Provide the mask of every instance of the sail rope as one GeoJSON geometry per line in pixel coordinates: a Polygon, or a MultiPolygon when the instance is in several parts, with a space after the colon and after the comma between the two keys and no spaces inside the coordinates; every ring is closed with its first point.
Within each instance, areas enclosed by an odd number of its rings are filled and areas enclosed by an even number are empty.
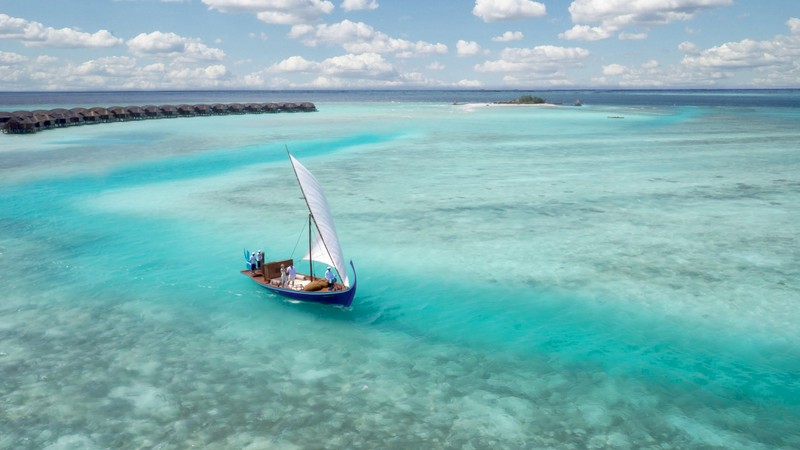
{"type": "Polygon", "coordinates": [[[291,254],[291,258],[294,259],[295,252],[299,243],[300,239],[305,235],[305,233],[307,226],[304,224],[299,234],[293,250],[291,254]]]}

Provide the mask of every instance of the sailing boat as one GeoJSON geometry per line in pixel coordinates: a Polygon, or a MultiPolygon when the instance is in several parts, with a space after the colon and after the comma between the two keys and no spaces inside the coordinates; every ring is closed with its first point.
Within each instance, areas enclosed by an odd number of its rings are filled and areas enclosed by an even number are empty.
{"type": "Polygon", "coordinates": [[[250,254],[245,250],[245,259],[249,269],[240,271],[263,287],[276,294],[295,300],[345,306],[349,308],[356,293],[356,273],[352,260],[348,263],[352,271],[352,282],[345,262],[327,200],[321,186],[311,172],[289,153],[287,149],[292,166],[309,211],[308,238],[309,251],[303,259],[309,261],[308,273],[297,273],[293,284],[282,275],[282,268],[286,270],[295,263],[291,259],[267,262],[258,270],[250,270],[250,254]],[[325,277],[314,276],[314,262],[326,264],[335,278],[331,284],[325,277]]]}

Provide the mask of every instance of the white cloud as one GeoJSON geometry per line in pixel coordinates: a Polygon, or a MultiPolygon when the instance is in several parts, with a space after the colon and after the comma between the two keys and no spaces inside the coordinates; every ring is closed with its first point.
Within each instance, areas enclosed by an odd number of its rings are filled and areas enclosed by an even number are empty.
{"type": "Polygon", "coordinates": [[[686,41],[684,41],[678,45],[678,50],[682,52],[683,53],[696,53],[699,51],[698,50],[697,46],[693,43],[686,41]]]}
{"type": "Polygon", "coordinates": [[[610,30],[603,27],[592,27],[585,25],[575,25],[573,28],[564,32],[559,34],[559,39],[593,41],[606,39],[612,35],[614,30],[610,30]]]}
{"type": "Polygon", "coordinates": [[[467,88],[477,88],[483,86],[482,82],[478,80],[471,80],[463,79],[454,84],[458,87],[467,88]]]}
{"type": "Polygon", "coordinates": [[[457,51],[458,56],[472,56],[480,53],[481,48],[479,44],[475,41],[471,41],[459,40],[456,45],[457,51]]]}
{"type": "Polygon", "coordinates": [[[627,72],[628,70],[626,67],[618,64],[610,64],[602,67],[602,74],[609,76],[614,76],[621,75],[627,72]]]}
{"type": "Polygon", "coordinates": [[[130,51],[135,55],[145,57],[169,58],[179,62],[218,61],[225,57],[225,53],[219,49],[208,47],[197,39],[183,37],[171,32],[167,33],[156,31],[148,34],[142,33],[127,42],[130,51]]]}
{"type": "Polygon", "coordinates": [[[365,10],[374,10],[378,8],[377,0],[344,0],[341,4],[341,8],[346,11],[365,10]]]}
{"type": "Polygon", "coordinates": [[[645,33],[633,33],[621,32],[618,36],[619,40],[643,40],[647,38],[649,36],[645,33]]]}
{"type": "Polygon", "coordinates": [[[293,26],[289,34],[292,38],[300,38],[305,45],[316,46],[323,43],[340,45],[347,51],[351,53],[376,53],[381,54],[392,53],[398,57],[408,57],[432,54],[443,54],[447,52],[447,46],[440,43],[434,44],[422,41],[414,42],[402,39],[393,38],[381,32],[376,31],[370,26],[362,22],[353,22],[348,20],[333,24],[323,24],[315,27],[304,25],[293,26]]]}
{"type": "Polygon", "coordinates": [[[91,75],[117,77],[129,76],[133,72],[136,67],[136,62],[135,58],[115,56],[111,57],[100,58],[82,63],[73,70],[74,74],[87,76],[91,75]]]}
{"type": "Polygon", "coordinates": [[[649,60],[640,66],[644,69],[654,69],[660,66],[659,62],[655,60],[649,60]]]}
{"type": "Polygon", "coordinates": [[[546,13],[546,8],[544,4],[529,0],[476,0],[475,5],[472,11],[473,15],[479,17],[485,22],[491,22],[532,18],[544,16],[546,13]]]}
{"type": "Polygon", "coordinates": [[[445,65],[437,61],[435,61],[426,66],[426,69],[434,71],[440,71],[445,69],[446,67],[445,65]]]}
{"type": "Polygon", "coordinates": [[[0,39],[20,40],[24,46],[42,46],[62,48],[105,48],[119,45],[124,41],[106,30],[100,30],[94,33],[82,32],[72,28],[64,28],[58,29],[47,27],[40,23],[19,18],[11,17],[5,14],[0,14],[0,39]]]}
{"type": "Polygon", "coordinates": [[[323,15],[332,13],[334,6],[332,2],[324,0],[201,0],[211,8],[224,12],[246,12],[255,13],[257,18],[265,23],[290,25],[313,22],[323,15]]]}
{"type": "Polygon", "coordinates": [[[266,70],[271,73],[312,72],[327,76],[357,78],[363,77],[370,78],[384,78],[396,76],[396,72],[391,64],[383,59],[381,55],[374,53],[366,53],[362,54],[348,54],[329,58],[320,62],[309,61],[300,56],[293,56],[277,63],[266,70]]]}
{"type": "Polygon", "coordinates": [[[509,31],[505,31],[501,36],[492,37],[492,41],[497,42],[505,42],[518,41],[523,39],[523,33],[518,31],[513,32],[509,31]]]}
{"type": "Polygon", "coordinates": [[[578,47],[571,48],[552,46],[538,46],[533,48],[506,48],[501,53],[501,59],[493,61],[487,61],[474,67],[477,72],[497,72],[523,74],[531,75],[536,74],[549,74],[561,77],[565,76],[563,70],[568,67],[572,67],[581,65],[582,60],[589,56],[589,51],[578,47]]]}
{"type": "Polygon", "coordinates": [[[28,58],[22,55],[16,54],[16,53],[0,51],[0,64],[16,64],[24,62],[28,60],[28,58]]]}
{"type": "MultiPolygon", "coordinates": [[[[573,23],[578,24],[573,29],[559,35],[565,39],[597,40],[607,37],[628,26],[652,26],[666,24],[677,21],[686,21],[692,19],[699,11],[731,5],[734,0],[661,0],[639,1],[607,0],[574,0],[569,7],[573,23]],[[581,24],[599,24],[591,28],[581,24]]],[[[621,39],[642,39],[641,35],[624,33],[621,39]]]]}
{"type": "MultiPolygon", "coordinates": [[[[687,67],[696,68],[729,70],[734,69],[763,69],[767,68],[794,71],[800,70],[800,34],[798,30],[800,21],[793,18],[786,22],[791,35],[778,35],[769,40],[759,41],[748,39],[736,42],[730,42],[698,52],[686,53],[681,63],[687,67]]],[[[689,47],[681,45],[686,49],[695,50],[689,47]]]]}

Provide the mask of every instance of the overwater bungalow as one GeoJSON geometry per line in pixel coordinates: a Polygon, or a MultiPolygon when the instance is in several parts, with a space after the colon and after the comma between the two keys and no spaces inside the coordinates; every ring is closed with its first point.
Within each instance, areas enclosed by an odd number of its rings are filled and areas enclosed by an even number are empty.
{"type": "Polygon", "coordinates": [[[263,104],[259,103],[248,103],[244,105],[244,111],[250,113],[260,113],[264,111],[263,104]]]}
{"type": "Polygon", "coordinates": [[[75,115],[80,117],[80,120],[72,123],[95,123],[96,116],[89,110],[85,108],[73,108],[69,110],[75,115]]]}
{"type": "Polygon", "coordinates": [[[172,105],[162,105],[158,108],[160,108],[161,114],[164,117],[177,117],[178,115],[178,111],[176,107],[172,105]]]}
{"type": "Polygon", "coordinates": [[[222,104],[218,103],[216,104],[212,104],[211,106],[211,110],[213,114],[226,114],[228,111],[228,105],[226,104],[222,104]]]}
{"type": "Polygon", "coordinates": [[[110,111],[106,108],[102,107],[94,107],[89,110],[95,116],[95,121],[100,122],[107,122],[111,120],[111,115],[110,111]]]}
{"type": "Polygon", "coordinates": [[[316,111],[316,107],[313,103],[309,102],[304,102],[299,105],[301,110],[305,112],[309,112],[316,111]]]}
{"type": "Polygon", "coordinates": [[[45,110],[37,110],[32,112],[32,118],[34,122],[34,126],[38,129],[47,129],[55,127],[55,118],[51,115],[49,111],[45,110]]]}
{"type": "Polygon", "coordinates": [[[177,112],[179,115],[184,116],[193,116],[197,114],[197,113],[194,106],[186,104],[176,105],[177,112]]]}
{"type": "Polygon", "coordinates": [[[144,112],[144,116],[148,118],[152,118],[161,117],[161,110],[158,106],[152,105],[147,105],[143,107],[142,108],[144,112]]]}
{"type": "Polygon", "coordinates": [[[266,112],[271,113],[281,112],[316,111],[315,105],[309,102],[299,103],[271,103],[265,103],[199,104],[193,105],[183,104],[175,106],[171,105],[163,105],[129,106],[125,107],[117,106],[108,108],[102,107],[84,108],[78,107],[70,109],[34,110],[36,111],[21,110],[13,112],[0,112],[0,127],[4,132],[13,133],[32,133],[39,130],[60,127],[80,125],[86,123],[98,123],[114,121],[123,121],[147,118],[176,117],[188,117],[199,115],[249,114],[266,112]]]}
{"type": "Polygon", "coordinates": [[[56,108],[58,109],[53,109],[49,111],[50,115],[53,117],[54,121],[56,127],[63,127],[69,125],[69,116],[70,114],[68,110],[61,108],[56,108]]]}
{"type": "Polygon", "coordinates": [[[118,106],[109,108],[109,111],[113,120],[120,121],[124,121],[129,119],[130,114],[126,108],[118,106]]]}
{"type": "Polygon", "coordinates": [[[135,119],[142,119],[145,115],[144,109],[138,106],[127,106],[125,108],[128,113],[130,118],[135,119]]]}
{"type": "Polygon", "coordinates": [[[9,133],[34,133],[37,131],[33,119],[29,117],[23,116],[12,116],[5,124],[3,127],[3,131],[9,133]]]}

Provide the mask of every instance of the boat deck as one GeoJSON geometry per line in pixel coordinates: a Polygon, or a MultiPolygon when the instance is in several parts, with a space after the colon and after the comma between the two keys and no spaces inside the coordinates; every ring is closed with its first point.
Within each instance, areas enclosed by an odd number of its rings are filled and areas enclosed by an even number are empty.
{"type": "MultiPolygon", "coordinates": [[[[248,269],[240,270],[240,273],[249,277],[257,283],[265,286],[268,285],[275,288],[280,288],[297,291],[304,291],[305,287],[313,281],[323,279],[320,277],[312,277],[306,274],[297,273],[294,285],[281,286],[280,277],[265,279],[261,269],[256,269],[253,273],[248,269]]],[[[340,291],[346,289],[344,285],[338,282],[336,282],[332,291],[326,287],[312,292],[325,292],[340,291]]]]}

